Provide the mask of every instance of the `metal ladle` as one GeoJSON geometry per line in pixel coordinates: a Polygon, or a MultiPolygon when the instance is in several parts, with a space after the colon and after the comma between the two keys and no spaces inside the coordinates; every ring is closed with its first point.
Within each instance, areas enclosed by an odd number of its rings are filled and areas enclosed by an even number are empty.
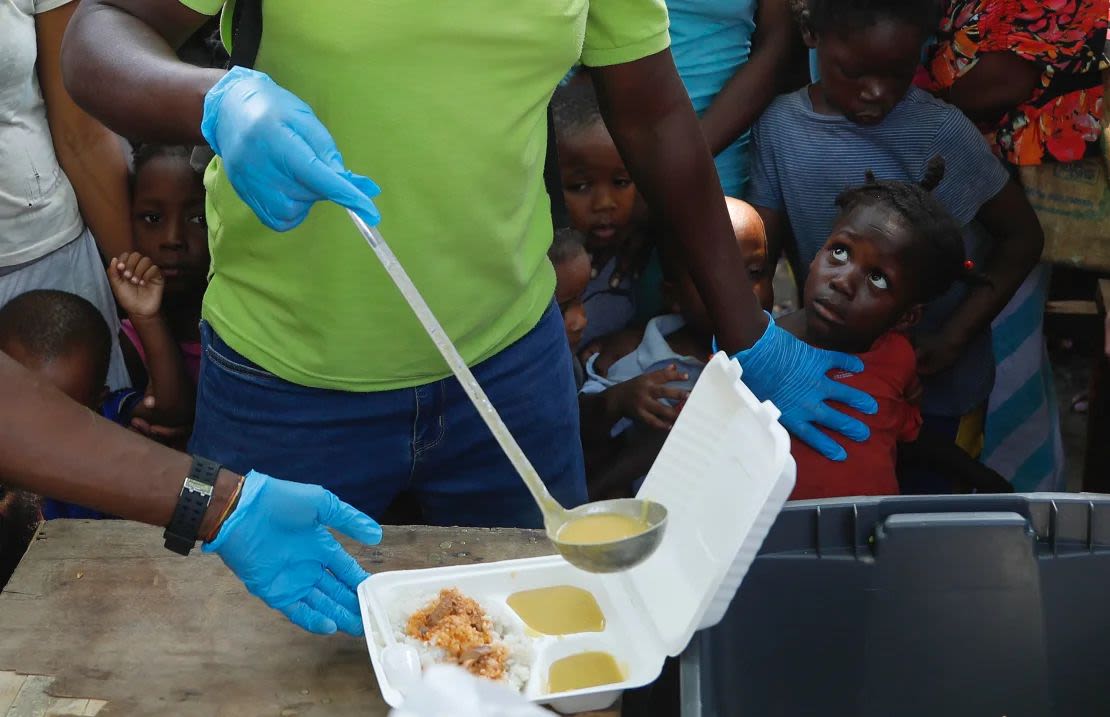
{"type": "Polygon", "coordinates": [[[598,573],[622,571],[635,566],[650,556],[659,545],[666,525],[667,510],[658,503],[636,499],[621,499],[589,503],[570,510],[565,509],[551,494],[491,403],[466,364],[376,227],[370,227],[354,211],[347,209],[351,219],[377,256],[441,354],[482,418],[531,493],[543,515],[546,533],[560,554],[570,563],[586,571],[598,573]],[[582,517],[603,514],[628,516],[645,522],[647,526],[643,532],[627,538],[597,543],[570,543],[559,540],[559,533],[567,523],[582,517]]]}

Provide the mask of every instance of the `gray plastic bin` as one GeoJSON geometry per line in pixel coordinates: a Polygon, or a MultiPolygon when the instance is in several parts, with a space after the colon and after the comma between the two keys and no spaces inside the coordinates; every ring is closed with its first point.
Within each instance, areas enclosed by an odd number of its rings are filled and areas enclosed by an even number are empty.
{"type": "Polygon", "coordinates": [[[861,498],[789,503],[778,518],[721,624],[697,635],[682,657],[682,717],[759,717],[820,715],[834,717],[1021,717],[1110,715],[1110,496],[1087,494],[1035,494],[1027,495],[861,498]]]}

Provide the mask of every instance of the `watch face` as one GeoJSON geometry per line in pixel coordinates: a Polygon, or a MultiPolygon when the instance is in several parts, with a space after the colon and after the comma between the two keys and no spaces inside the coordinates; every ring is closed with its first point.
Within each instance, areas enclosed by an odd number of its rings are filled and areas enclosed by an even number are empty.
{"type": "Polygon", "coordinates": [[[213,491],[213,486],[190,477],[184,481],[183,488],[200,494],[206,496],[210,496],[213,491]]]}

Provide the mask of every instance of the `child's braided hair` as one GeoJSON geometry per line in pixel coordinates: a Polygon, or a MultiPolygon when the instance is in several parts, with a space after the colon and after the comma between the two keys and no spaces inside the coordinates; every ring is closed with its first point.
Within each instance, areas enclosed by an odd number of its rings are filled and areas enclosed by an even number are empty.
{"type": "Polygon", "coordinates": [[[926,302],[939,297],[956,281],[978,284],[988,283],[986,277],[975,271],[972,263],[967,260],[961,227],[941,203],[930,193],[944,177],[945,163],[939,155],[929,160],[920,183],[877,179],[871,171],[867,171],[865,184],[844,190],[835,200],[843,215],[860,206],[883,206],[899,213],[916,236],[913,247],[915,265],[921,269],[915,274],[921,289],[921,301],[926,302]]]}

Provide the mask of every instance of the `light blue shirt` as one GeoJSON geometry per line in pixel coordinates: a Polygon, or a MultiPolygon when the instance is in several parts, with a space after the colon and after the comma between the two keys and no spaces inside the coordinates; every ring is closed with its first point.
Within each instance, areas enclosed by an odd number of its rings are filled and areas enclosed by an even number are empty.
{"type": "MultiPolygon", "coordinates": [[[[599,375],[594,368],[597,355],[590,358],[585,367],[587,379],[580,392],[586,394],[600,393],[611,387],[645,374],[664,369],[672,365],[688,375],[688,380],[671,382],[668,386],[689,391],[693,389],[705,365],[704,359],[677,354],[669,345],[667,337],[685,326],[685,321],[680,314],[670,314],[654,318],[647,323],[641,343],[633,352],[619,359],[610,366],[606,376],[599,375]]],[[[612,429],[611,436],[617,436],[634,424],[630,419],[623,418],[612,429]]]]}
{"type": "MultiPolygon", "coordinates": [[[[751,53],[751,39],[755,30],[756,0],[666,0],[670,19],[671,51],[679,73],[696,111],[701,115],[740,66],[746,63],[751,53]]],[[[726,195],[742,198],[748,178],[748,132],[744,134],[717,156],[716,161],[719,177],[726,195]]]]}

